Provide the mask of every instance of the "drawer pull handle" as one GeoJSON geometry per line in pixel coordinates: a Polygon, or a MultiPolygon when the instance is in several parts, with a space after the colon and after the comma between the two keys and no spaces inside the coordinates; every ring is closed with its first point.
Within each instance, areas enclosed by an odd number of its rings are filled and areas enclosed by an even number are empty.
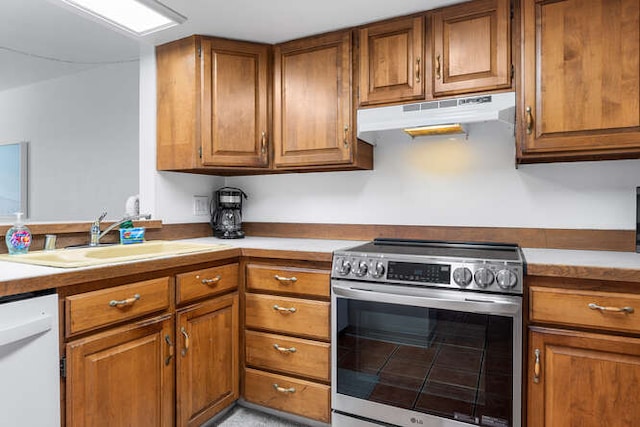
{"type": "Polygon", "coordinates": [[[278,384],[274,383],[273,386],[275,390],[281,393],[295,393],[296,389],[292,387],[288,388],[286,388],[278,386],[278,384]]]}
{"type": "Polygon", "coordinates": [[[174,347],[169,335],[165,335],[165,340],[168,346],[169,350],[169,354],[165,359],[165,365],[169,365],[172,358],[174,354],[174,347]]]}
{"type": "Polygon", "coordinates": [[[276,305],[273,306],[273,309],[281,313],[294,313],[297,311],[296,308],[292,307],[289,308],[281,307],[276,304],[276,305]]]}
{"type": "Polygon", "coordinates": [[[134,303],[140,299],[140,294],[136,294],[132,297],[127,299],[121,300],[112,300],[109,302],[109,306],[114,307],[124,307],[132,305],[134,303]]]}
{"type": "Polygon", "coordinates": [[[274,277],[275,279],[284,284],[294,283],[298,281],[297,277],[294,276],[290,277],[286,277],[280,276],[276,274],[274,277]]]}
{"type": "Polygon", "coordinates": [[[629,306],[621,307],[613,307],[601,306],[595,303],[591,303],[587,305],[589,306],[588,307],[593,310],[599,310],[602,312],[626,313],[630,314],[634,312],[634,308],[629,306]]]}
{"type": "Polygon", "coordinates": [[[535,349],[534,353],[535,357],[534,374],[533,380],[536,384],[540,382],[540,368],[541,370],[540,361],[540,351],[539,349],[535,349]]]}
{"type": "Polygon", "coordinates": [[[221,279],[221,275],[217,275],[216,277],[208,279],[202,279],[201,282],[204,285],[214,285],[218,283],[221,279]]]}
{"type": "Polygon", "coordinates": [[[187,352],[189,348],[189,336],[184,327],[181,327],[181,332],[184,337],[184,347],[181,351],[181,354],[183,357],[186,356],[187,352]]]}
{"type": "Polygon", "coordinates": [[[419,57],[416,58],[415,74],[416,82],[419,83],[420,83],[421,77],[421,58],[419,57]]]}
{"type": "Polygon", "coordinates": [[[297,351],[295,347],[292,347],[288,348],[282,347],[277,344],[273,344],[273,347],[280,352],[284,354],[287,353],[294,353],[297,351]]]}
{"type": "Polygon", "coordinates": [[[436,58],[436,79],[439,80],[442,78],[441,72],[441,68],[440,55],[437,55],[436,58]]]}

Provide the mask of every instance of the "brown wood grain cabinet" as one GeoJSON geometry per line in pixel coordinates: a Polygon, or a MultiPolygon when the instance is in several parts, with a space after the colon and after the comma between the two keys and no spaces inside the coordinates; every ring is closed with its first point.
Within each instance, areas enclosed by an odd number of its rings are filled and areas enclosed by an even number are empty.
{"type": "Polygon", "coordinates": [[[438,10],[432,14],[432,32],[433,48],[431,60],[432,68],[433,90],[434,96],[453,95],[474,92],[502,89],[511,87],[511,9],[510,0],[479,0],[438,10]]]}
{"type": "Polygon", "coordinates": [[[332,170],[341,169],[372,169],[372,146],[356,139],[355,118],[351,80],[352,76],[352,32],[348,30],[294,41],[276,45],[274,49],[274,165],[276,169],[290,170],[311,168],[332,170]]]}
{"type": "Polygon", "coordinates": [[[553,1],[523,0],[521,9],[522,43],[521,86],[519,90],[518,117],[518,159],[520,163],[531,162],[640,157],[640,4],[635,0],[569,0],[553,1]]]}
{"type": "Polygon", "coordinates": [[[112,426],[120,427],[149,425],[167,427],[174,426],[173,363],[170,359],[171,348],[166,339],[173,339],[173,316],[165,315],[114,329],[71,342],[66,345],[67,365],[66,392],[66,425],[70,427],[112,426]]]}
{"type": "Polygon", "coordinates": [[[269,45],[198,36],[187,38],[156,47],[157,78],[157,170],[169,170],[225,174],[239,169],[254,170],[268,169],[270,132],[268,86],[270,49],[269,45]]]}
{"type": "Polygon", "coordinates": [[[238,370],[239,358],[238,347],[239,343],[238,316],[238,293],[233,293],[178,310],[176,317],[176,330],[177,412],[176,417],[178,426],[198,426],[210,419],[217,413],[237,400],[239,387],[238,370]]]}
{"type": "Polygon", "coordinates": [[[369,25],[359,29],[359,49],[360,53],[359,66],[359,105],[367,105],[423,99],[425,95],[424,72],[425,61],[424,42],[424,16],[419,16],[400,19],[369,25]]]}
{"type": "Polygon", "coordinates": [[[245,264],[246,289],[245,298],[244,368],[243,397],[249,402],[328,423],[330,419],[330,320],[329,315],[330,277],[330,264],[283,260],[271,261],[249,259],[245,264]],[[285,283],[277,278],[289,279],[285,283]]]}
{"type": "Polygon", "coordinates": [[[621,284],[601,281],[554,280],[540,279],[529,290],[530,304],[529,308],[530,320],[528,343],[528,365],[524,382],[527,386],[527,427],[561,427],[568,426],[597,427],[605,425],[618,427],[635,425],[640,417],[640,407],[638,403],[638,385],[640,381],[640,338],[638,316],[638,295],[628,291],[638,284],[630,284],[624,292],[612,291],[621,284]]]}
{"type": "Polygon", "coordinates": [[[239,324],[238,259],[231,263],[186,267],[146,280],[109,286],[101,282],[84,284],[59,290],[65,314],[65,349],[67,377],[64,383],[66,407],[66,425],[79,427],[98,426],[199,426],[236,401],[239,395],[239,324]]]}

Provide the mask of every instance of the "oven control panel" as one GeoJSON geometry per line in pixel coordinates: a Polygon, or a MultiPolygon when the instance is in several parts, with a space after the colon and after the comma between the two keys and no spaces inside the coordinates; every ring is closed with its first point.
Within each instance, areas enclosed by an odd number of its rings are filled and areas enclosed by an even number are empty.
{"type": "Polygon", "coordinates": [[[336,254],[333,259],[332,278],[415,286],[430,286],[512,294],[523,294],[523,268],[521,263],[502,261],[452,260],[451,262],[438,260],[431,262],[414,262],[395,260],[390,260],[384,257],[367,255],[336,254]]]}

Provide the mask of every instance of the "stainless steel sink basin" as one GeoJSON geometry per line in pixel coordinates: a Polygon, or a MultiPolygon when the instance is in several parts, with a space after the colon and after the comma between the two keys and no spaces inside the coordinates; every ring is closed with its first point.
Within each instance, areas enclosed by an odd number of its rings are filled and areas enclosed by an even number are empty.
{"type": "Polygon", "coordinates": [[[89,266],[176,255],[199,252],[216,251],[231,248],[231,246],[224,244],[210,244],[168,241],[150,241],[141,244],[119,245],[65,249],[50,251],[35,251],[20,255],[0,255],[0,260],[46,266],[67,268],[89,266]]]}

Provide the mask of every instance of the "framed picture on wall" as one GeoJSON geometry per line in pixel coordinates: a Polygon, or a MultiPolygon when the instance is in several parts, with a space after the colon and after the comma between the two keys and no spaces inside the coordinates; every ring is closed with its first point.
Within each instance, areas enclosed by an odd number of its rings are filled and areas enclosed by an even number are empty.
{"type": "Polygon", "coordinates": [[[23,212],[23,218],[28,218],[28,196],[27,192],[28,188],[27,182],[28,174],[28,142],[10,143],[4,143],[0,142],[0,220],[14,219],[16,212],[23,212]]]}

